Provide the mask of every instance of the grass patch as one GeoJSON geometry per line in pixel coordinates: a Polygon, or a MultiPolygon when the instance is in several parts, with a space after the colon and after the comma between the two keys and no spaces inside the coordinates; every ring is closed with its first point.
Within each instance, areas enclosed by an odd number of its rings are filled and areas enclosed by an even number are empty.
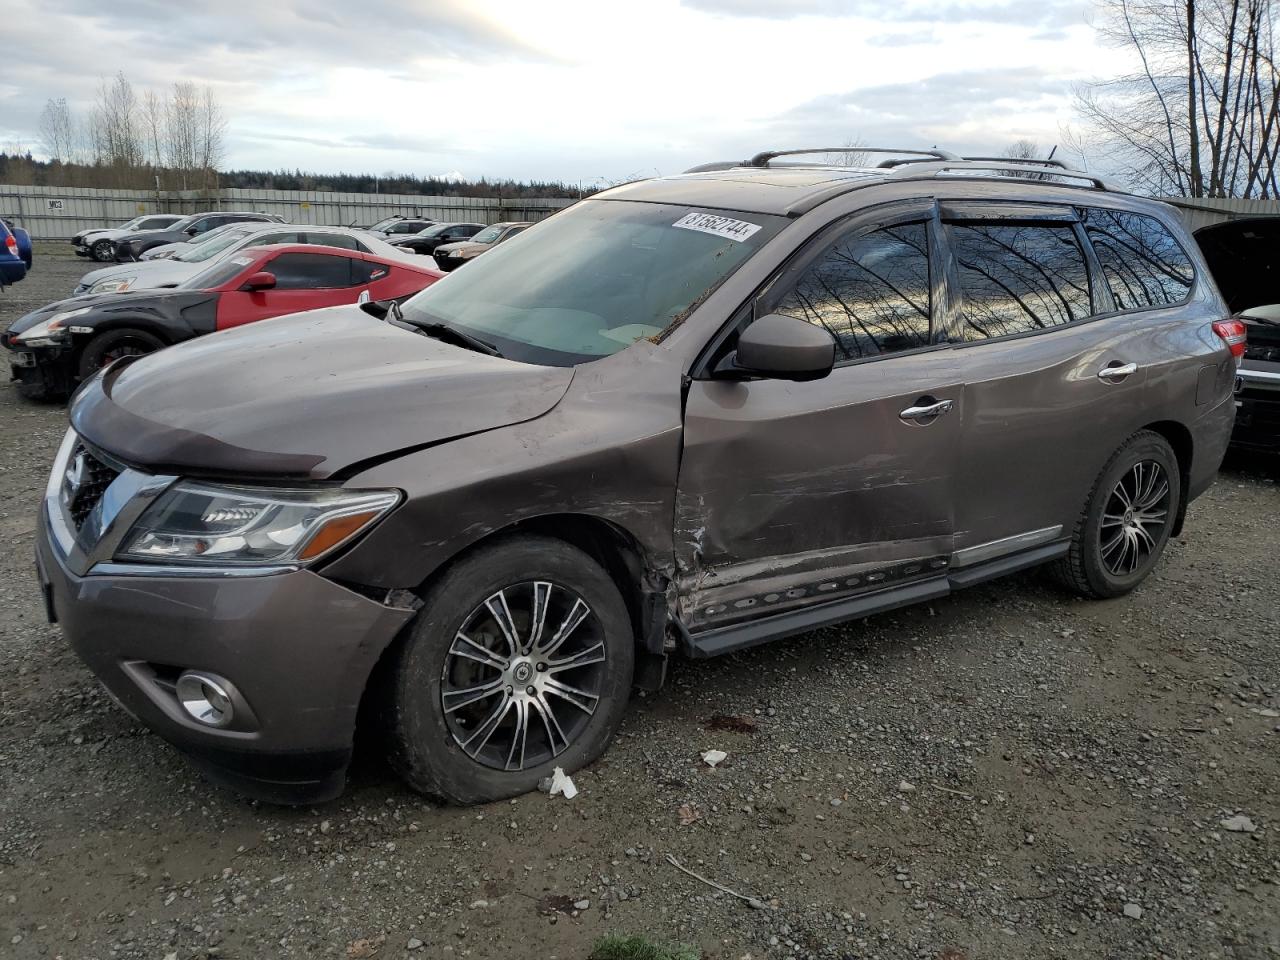
{"type": "Polygon", "coordinates": [[[588,960],[700,960],[699,952],[690,947],[661,945],[641,936],[625,936],[609,935],[598,940],[595,944],[588,960]]]}

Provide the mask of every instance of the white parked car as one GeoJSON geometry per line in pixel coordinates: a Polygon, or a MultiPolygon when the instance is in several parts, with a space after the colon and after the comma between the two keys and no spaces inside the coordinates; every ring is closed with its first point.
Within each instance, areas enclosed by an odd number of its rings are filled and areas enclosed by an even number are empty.
{"type": "Polygon", "coordinates": [[[113,242],[118,238],[135,232],[165,229],[182,218],[182,215],[165,215],[155,214],[139,216],[115,228],[92,229],[76,234],[71,241],[77,255],[91,258],[99,262],[109,262],[114,258],[113,242]]]}
{"type": "Polygon", "coordinates": [[[400,249],[355,228],[265,223],[234,223],[209,232],[209,238],[198,244],[185,243],[183,251],[169,258],[124,263],[89,271],[74,289],[72,296],[159,288],[175,286],[213,263],[226,258],[247,247],[275,244],[314,244],[354,250],[420,265],[420,259],[411,252],[400,249]]]}

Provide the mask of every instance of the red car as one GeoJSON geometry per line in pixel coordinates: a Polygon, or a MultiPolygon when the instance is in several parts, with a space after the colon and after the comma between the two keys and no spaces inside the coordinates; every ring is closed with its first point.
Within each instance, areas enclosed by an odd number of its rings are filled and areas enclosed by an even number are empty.
{"type": "Polygon", "coordinates": [[[370,301],[403,300],[444,276],[439,270],[405,260],[389,259],[344,249],[298,243],[246,248],[237,255],[214,264],[176,287],[84,296],[52,303],[15,321],[1,339],[9,349],[14,381],[25,396],[38,399],[68,395],[75,384],[121,356],[144,354],[181,341],[263,319],[326,307],[370,301]]]}

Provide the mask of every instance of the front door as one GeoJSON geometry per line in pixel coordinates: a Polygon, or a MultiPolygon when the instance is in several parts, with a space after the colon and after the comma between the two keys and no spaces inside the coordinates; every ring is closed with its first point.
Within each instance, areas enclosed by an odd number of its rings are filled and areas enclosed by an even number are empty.
{"type": "Polygon", "coordinates": [[[250,291],[234,290],[220,296],[217,317],[217,329],[221,330],[268,318],[349,302],[355,303],[359,293],[350,258],[337,254],[315,253],[283,253],[260,265],[259,270],[271,273],[276,277],[276,287],[264,290],[250,291]],[[349,297],[344,296],[340,291],[349,291],[349,297]]]}
{"type": "MultiPolygon", "coordinates": [[[[731,381],[697,376],[688,389],[677,505],[676,544],[683,620],[695,632],[940,575],[953,549],[952,486],[965,399],[953,352],[939,336],[946,292],[932,263],[937,231],[929,205],[893,208],[829,229],[774,280],[743,318],[781,312],[827,328],[837,340],[836,367],[827,378],[806,383],[775,380],[731,381]]],[[[732,334],[720,349],[732,349],[732,334]]]]}

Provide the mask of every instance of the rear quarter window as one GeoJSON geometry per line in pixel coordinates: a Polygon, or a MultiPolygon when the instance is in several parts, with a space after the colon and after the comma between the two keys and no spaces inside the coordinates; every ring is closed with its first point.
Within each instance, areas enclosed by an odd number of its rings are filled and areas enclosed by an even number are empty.
{"type": "Polygon", "coordinates": [[[1156,218],[1140,214],[1092,208],[1084,212],[1086,230],[1117,308],[1121,310],[1143,309],[1180,304],[1188,299],[1194,283],[1194,268],[1182,246],[1169,230],[1156,218]]]}

